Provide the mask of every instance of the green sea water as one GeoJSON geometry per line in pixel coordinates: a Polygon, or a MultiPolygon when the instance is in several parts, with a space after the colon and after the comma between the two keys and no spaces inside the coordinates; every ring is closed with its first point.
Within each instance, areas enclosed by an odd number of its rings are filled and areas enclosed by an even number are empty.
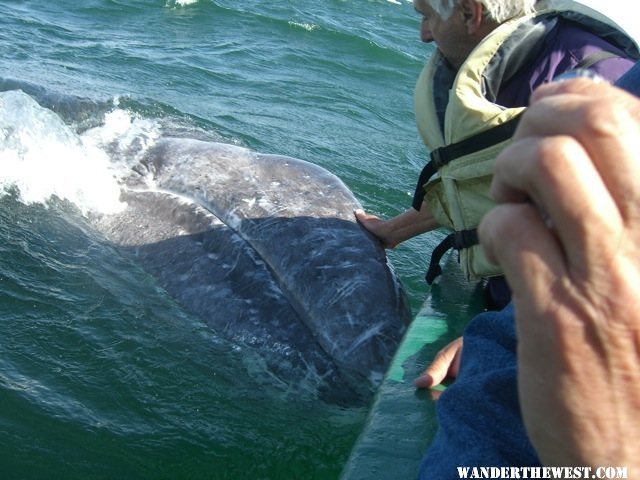
{"type": "MultiPolygon", "coordinates": [[[[264,377],[259,355],[217,337],[206,325],[183,310],[140,269],[94,237],[80,212],[90,200],[62,188],[68,178],[56,176],[74,153],[43,148],[39,138],[31,140],[36,157],[28,168],[18,168],[0,151],[0,446],[0,479],[333,479],[338,477],[365,420],[368,408],[337,406],[287,393],[264,377]]],[[[410,205],[414,183],[427,155],[414,126],[412,96],[415,80],[431,48],[419,42],[419,21],[410,2],[362,0],[281,1],[181,0],[3,0],[0,4],[0,91],[21,89],[55,112],[78,134],[97,128],[135,145],[159,132],[241,145],[256,151],[297,157],[322,166],[341,178],[369,212],[391,216],[410,205]]],[[[428,293],[423,279],[429,248],[438,238],[415,239],[388,253],[416,311],[428,293]]],[[[81,176],[75,182],[89,192],[97,189],[81,176]]]]}

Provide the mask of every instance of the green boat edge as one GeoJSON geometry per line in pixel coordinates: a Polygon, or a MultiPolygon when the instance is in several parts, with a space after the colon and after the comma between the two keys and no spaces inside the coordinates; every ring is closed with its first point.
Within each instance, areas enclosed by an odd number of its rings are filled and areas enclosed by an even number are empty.
{"type": "Polygon", "coordinates": [[[483,310],[484,301],[481,284],[472,285],[460,276],[459,269],[454,266],[429,290],[428,295],[406,332],[372,404],[364,427],[352,450],[339,480],[403,479],[417,478],[420,462],[435,433],[437,426],[435,411],[435,392],[431,390],[416,389],[413,382],[424,370],[440,349],[459,336],[471,318],[483,310]]]}

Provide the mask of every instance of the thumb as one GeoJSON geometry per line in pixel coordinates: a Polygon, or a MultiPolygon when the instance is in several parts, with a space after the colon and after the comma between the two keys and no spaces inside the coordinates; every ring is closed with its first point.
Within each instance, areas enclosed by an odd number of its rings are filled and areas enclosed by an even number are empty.
{"type": "Polygon", "coordinates": [[[462,348],[462,338],[461,336],[440,350],[432,362],[425,370],[421,376],[417,378],[414,382],[417,388],[429,388],[440,384],[446,377],[456,377],[458,373],[460,364],[460,359],[462,348]]]}

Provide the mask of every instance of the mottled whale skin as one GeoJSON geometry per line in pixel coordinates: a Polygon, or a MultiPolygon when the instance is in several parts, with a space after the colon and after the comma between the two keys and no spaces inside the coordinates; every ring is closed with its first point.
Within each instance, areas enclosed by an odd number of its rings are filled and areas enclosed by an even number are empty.
{"type": "Polygon", "coordinates": [[[339,178],[311,163],[283,156],[259,154],[237,146],[187,139],[162,138],[149,150],[123,188],[122,198],[129,206],[122,212],[93,219],[104,235],[151,274],[168,293],[222,336],[260,351],[270,375],[284,385],[305,384],[325,398],[339,401],[368,400],[379,383],[412,316],[406,298],[381,246],[354,221],[353,210],[360,205],[339,178]]]}

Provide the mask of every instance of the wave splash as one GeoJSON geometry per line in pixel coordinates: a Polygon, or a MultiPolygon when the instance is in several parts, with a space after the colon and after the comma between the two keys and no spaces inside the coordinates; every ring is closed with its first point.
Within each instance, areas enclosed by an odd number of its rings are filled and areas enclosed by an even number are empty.
{"type": "Polygon", "coordinates": [[[137,118],[127,111],[117,108],[105,114],[103,124],[78,134],[54,112],[42,107],[30,96],[18,89],[0,93],[0,164],[2,172],[0,179],[0,195],[17,189],[21,201],[27,204],[40,203],[46,205],[53,196],[72,202],[83,212],[116,213],[126,207],[120,200],[121,179],[130,173],[131,168],[160,135],[158,125],[152,120],[137,118]]]}

